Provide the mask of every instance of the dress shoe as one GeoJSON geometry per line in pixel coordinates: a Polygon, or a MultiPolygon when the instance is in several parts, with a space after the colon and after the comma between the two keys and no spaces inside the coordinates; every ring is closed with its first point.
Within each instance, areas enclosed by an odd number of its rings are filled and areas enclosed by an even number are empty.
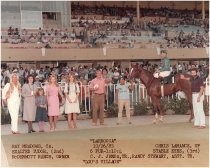
{"type": "Polygon", "coordinates": [[[97,123],[92,123],[92,126],[97,126],[97,123]]]}
{"type": "Polygon", "coordinates": [[[36,131],[32,129],[33,130],[29,130],[28,133],[31,133],[36,132],[36,131]]]}
{"type": "Polygon", "coordinates": [[[207,127],[205,126],[200,126],[197,128],[201,129],[205,129],[207,127]]]}
{"type": "Polygon", "coordinates": [[[20,132],[16,131],[12,131],[12,134],[20,134],[20,132]]]}
{"type": "Polygon", "coordinates": [[[104,125],[104,126],[108,124],[102,123],[100,123],[100,125],[104,125]]]}

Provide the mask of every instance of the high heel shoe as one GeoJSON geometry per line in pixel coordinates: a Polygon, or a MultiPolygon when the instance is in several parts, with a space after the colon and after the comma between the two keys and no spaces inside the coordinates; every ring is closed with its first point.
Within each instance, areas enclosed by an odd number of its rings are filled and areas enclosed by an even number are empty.
{"type": "Polygon", "coordinates": [[[12,134],[20,134],[20,132],[16,131],[12,131],[12,134]]]}
{"type": "Polygon", "coordinates": [[[29,130],[28,133],[31,133],[36,132],[36,131],[32,129],[33,130],[29,130]]]}

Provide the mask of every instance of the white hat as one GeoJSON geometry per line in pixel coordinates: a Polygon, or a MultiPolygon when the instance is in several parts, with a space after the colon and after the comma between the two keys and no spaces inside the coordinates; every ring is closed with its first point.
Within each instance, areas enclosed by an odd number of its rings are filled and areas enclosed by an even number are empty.
{"type": "Polygon", "coordinates": [[[16,69],[14,69],[13,72],[14,73],[18,72],[18,70],[16,69]]]}

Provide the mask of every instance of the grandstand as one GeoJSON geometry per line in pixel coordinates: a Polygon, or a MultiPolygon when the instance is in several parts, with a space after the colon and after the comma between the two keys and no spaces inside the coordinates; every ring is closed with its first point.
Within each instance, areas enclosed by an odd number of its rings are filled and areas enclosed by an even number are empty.
{"type": "Polygon", "coordinates": [[[150,1],[88,1],[89,2],[78,1],[2,1],[1,6],[2,10],[1,31],[2,62],[35,62],[41,63],[49,61],[63,62],[82,61],[111,61],[116,60],[127,61],[142,60],[146,59],[155,60],[159,59],[157,51],[163,48],[167,49],[169,57],[174,60],[179,59],[185,60],[194,59],[201,59],[205,60],[208,58],[209,36],[209,1],[184,1],[180,2],[176,1],[166,1],[162,2],[150,1]]]}

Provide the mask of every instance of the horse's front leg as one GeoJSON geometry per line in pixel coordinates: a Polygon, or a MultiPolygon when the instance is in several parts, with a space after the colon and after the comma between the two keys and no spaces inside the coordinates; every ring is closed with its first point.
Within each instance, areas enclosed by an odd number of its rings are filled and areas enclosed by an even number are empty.
{"type": "Polygon", "coordinates": [[[157,124],[159,119],[158,111],[158,107],[156,102],[157,102],[156,98],[155,97],[151,97],[152,102],[153,104],[155,115],[155,119],[153,121],[154,124],[157,124]]]}
{"type": "MultiPolygon", "coordinates": [[[[194,118],[193,110],[194,109],[190,107],[190,117],[188,121],[189,122],[191,123],[194,118]]],[[[191,106],[191,105],[190,104],[190,106],[191,106]]]]}
{"type": "Polygon", "coordinates": [[[159,121],[162,122],[164,122],[163,116],[163,114],[164,116],[163,111],[161,107],[161,101],[160,100],[162,99],[158,98],[157,99],[157,107],[160,113],[159,121]]]}
{"type": "Polygon", "coordinates": [[[190,111],[190,115],[189,122],[193,122],[192,121],[194,118],[193,107],[191,99],[190,101],[190,96],[188,99],[189,101],[190,111]]]}
{"type": "Polygon", "coordinates": [[[187,97],[189,103],[190,111],[190,117],[188,121],[188,122],[192,122],[192,121],[194,118],[193,108],[192,99],[192,93],[191,95],[190,91],[183,91],[187,97]]]}

